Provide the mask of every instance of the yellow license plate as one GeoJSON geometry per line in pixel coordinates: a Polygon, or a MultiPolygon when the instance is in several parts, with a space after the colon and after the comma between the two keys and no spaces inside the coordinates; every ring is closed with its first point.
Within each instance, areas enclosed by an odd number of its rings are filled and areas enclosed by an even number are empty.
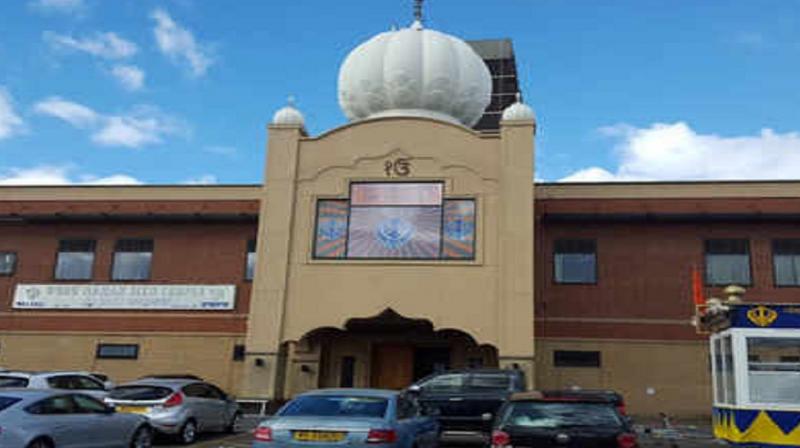
{"type": "Polygon", "coordinates": [[[346,433],[342,432],[313,431],[312,431],[293,431],[293,439],[297,441],[330,443],[331,442],[338,442],[344,440],[346,433]]]}
{"type": "Polygon", "coordinates": [[[146,414],[149,410],[149,407],[127,406],[116,406],[116,411],[122,413],[146,414]]]}

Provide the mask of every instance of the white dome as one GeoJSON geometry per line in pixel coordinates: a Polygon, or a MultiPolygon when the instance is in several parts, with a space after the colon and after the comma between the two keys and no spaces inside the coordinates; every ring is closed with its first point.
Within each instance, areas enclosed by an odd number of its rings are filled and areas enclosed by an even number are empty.
{"type": "Polygon", "coordinates": [[[340,69],[338,85],[340,106],[348,119],[353,120],[385,116],[425,116],[458,123],[471,127],[480,119],[490,102],[492,85],[490,72],[483,61],[468,44],[458,38],[432,30],[424,29],[418,21],[409,28],[381,33],[356,48],[347,56],[340,69]]]}
{"type": "Polygon", "coordinates": [[[506,108],[502,114],[502,121],[535,121],[535,113],[531,107],[521,102],[519,95],[517,95],[517,101],[506,108]]]}
{"type": "Polygon", "coordinates": [[[294,107],[294,100],[290,97],[288,101],[288,105],[280,109],[273,115],[272,124],[279,125],[283,125],[304,126],[304,117],[302,113],[294,107]]]}

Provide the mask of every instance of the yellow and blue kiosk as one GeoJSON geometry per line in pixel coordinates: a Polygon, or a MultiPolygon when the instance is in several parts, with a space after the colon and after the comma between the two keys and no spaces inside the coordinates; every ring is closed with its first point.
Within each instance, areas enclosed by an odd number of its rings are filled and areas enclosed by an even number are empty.
{"type": "Polygon", "coordinates": [[[713,389],[713,427],[715,436],[736,446],[753,447],[800,447],[800,304],[726,303],[715,301],[699,310],[699,328],[709,331],[713,389]]]}

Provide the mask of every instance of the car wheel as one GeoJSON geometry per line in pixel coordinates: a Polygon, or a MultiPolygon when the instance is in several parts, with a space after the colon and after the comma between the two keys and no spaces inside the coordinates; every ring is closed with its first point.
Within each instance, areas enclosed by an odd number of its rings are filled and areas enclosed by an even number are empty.
{"type": "Polygon", "coordinates": [[[242,414],[237,411],[233,416],[230,422],[226,428],[226,432],[232,434],[238,432],[240,429],[241,424],[242,414]]]}
{"type": "Polygon", "coordinates": [[[186,421],[182,427],[179,434],[179,438],[181,443],[187,445],[191,444],[195,442],[197,437],[197,426],[194,420],[191,419],[186,421]]]}
{"type": "Polygon", "coordinates": [[[46,439],[41,438],[33,441],[26,446],[26,448],[54,448],[54,446],[51,442],[46,439]]]}
{"type": "Polygon", "coordinates": [[[131,440],[130,448],[151,448],[153,435],[151,430],[145,426],[140,426],[135,432],[131,440]]]}

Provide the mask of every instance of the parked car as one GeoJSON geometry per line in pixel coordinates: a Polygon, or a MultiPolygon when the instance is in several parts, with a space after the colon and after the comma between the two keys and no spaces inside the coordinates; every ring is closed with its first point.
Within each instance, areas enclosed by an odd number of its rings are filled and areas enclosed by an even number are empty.
{"type": "Polygon", "coordinates": [[[199,433],[220,431],[235,432],[242,417],[237,404],[238,403],[213,384],[192,379],[169,378],[171,379],[145,378],[118,386],[111,390],[105,402],[115,407],[118,412],[139,414],[147,417],[156,432],[176,436],[181,443],[192,444],[199,433]]]}
{"type": "Polygon", "coordinates": [[[487,440],[491,431],[492,419],[499,408],[513,393],[525,390],[525,379],[523,371],[514,369],[471,369],[467,370],[455,370],[434,374],[424,378],[408,388],[409,393],[415,394],[423,407],[437,413],[442,430],[441,437],[443,442],[471,442],[487,440]]]}
{"type": "Polygon", "coordinates": [[[104,398],[107,394],[107,390],[103,382],[99,380],[87,372],[69,371],[36,372],[14,371],[5,371],[0,373],[0,389],[5,388],[24,388],[47,389],[57,389],[83,392],[100,399],[104,398]]]}
{"type": "Polygon", "coordinates": [[[322,389],[299,395],[282,407],[273,417],[261,422],[254,432],[253,448],[266,448],[276,444],[283,447],[291,446],[304,447],[310,444],[325,445],[371,446],[378,443],[382,446],[402,448],[436,448],[438,440],[438,424],[434,417],[423,415],[414,400],[396,391],[372,389],[322,389]]]}
{"type": "Polygon", "coordinates": [[[637,438],[626,418],[622,416],[614,405],[603,398],[581,397],[566,398],[558,397],[547,397],[539,392],[528,392],[513,395],[505,405],[500,409],[494,422],[491,443],[493,448],[524,446],[541,448],[556,447],[615,448],[638,448],[637,438]]]}
{"type": "Polygon", "coordinates": [[[547,390],[541,391],[544,397],[554,398],[577,399],[589,398],[607,402],[613,404],[623,416],[627,415],[624,398],[620,393],[609,390],[599,390],[581,389],[571,390],[547,390]]]}
{"type": "Polygon", "coordinates": [[[107,375],[97,372],[91,372],[90,375],[96,379],[102,382],[107,391],[108,390],[112,389],[115,385],[115,383],[109,379],[108,375],[107,375]]]}
{"type": "Polygon", "coordinates": [[[0,447],[17,448],[58,448],[63,447],[86,448],[93,447],[116,448],[151,448],[152,436],[151,428],[145,417],[127,414],[118,414],[113,409],[90,395],[54,390],[13,388],[0,390],[0,447]]]}

